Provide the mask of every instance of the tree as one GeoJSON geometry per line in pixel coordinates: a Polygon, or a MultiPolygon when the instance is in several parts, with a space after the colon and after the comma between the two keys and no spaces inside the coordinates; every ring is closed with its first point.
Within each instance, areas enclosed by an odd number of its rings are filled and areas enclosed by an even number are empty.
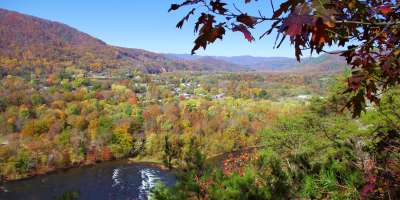
{"type": "Polygon", "coordinates": [[[117,158],[121,158],[128,155],[132,149],[133,147],[134,139],[132,135],[127,132],[127,128],[125,127],[116,127],[118,128],[114,129],[111,141],[111,143],[109,147],[113,155],[117,158]]]}
{"type": "Polygon", "coordinates": [[[179,139],[180,138],[171,138],[168,134],[164,136],[164,146],[163,151],[164,149],[163,161],[164,165],[170,169],[173,167],[173,160],[178,158],[183,144],[182,143],[179,139]]]}
{"type": "Polygon", "coordinates": [[[276,39],[274,47],[279,48],[287,37],[294,46],[295,56],[299,62],[303,51],[335,53],[342,55],[352,67],[352,75],[348,79],[347,93],[351,93],[352,97],[346,106],[353,111],[354,116],[358,116],[365,109],[366,99],[379,104],[381,92],[400,83],[400,47],[400,0],[386,0],[381,1],[369,0],[365,1],[351,0],[347,1],[313,0],[284,0],[278,8],[269,0],[270,5],[265,5],[265,8],[271,8],[273,13],[271,17],[261,14],[266,11],[259,7],[257,14],[249,14],[251,10],[256,10],[250,7],[255,0],[243,0],[243,10],[233,3],[228,5],[225,0],[186,0],[179,4],[172,4],[169,11],[177,10],[182,7],[193,7],[175,27],[180,28],[192,16],[200,13],[193,29],[198,35],[194,42],[192,55],[201,47],[205,49],[209,44],[213,43],[218,39],[222,40],[227,30],[243,33],[245,39],[251,42],[255,40],[250,30],[257,28],[266,29],[259,39],[276,32],[276,39]],[[326,48],[332,46],[347,47],[345,51],[327,52],[326,48]],[[268,21],[268,27],[260,27],[266,24],[268,21]]]}

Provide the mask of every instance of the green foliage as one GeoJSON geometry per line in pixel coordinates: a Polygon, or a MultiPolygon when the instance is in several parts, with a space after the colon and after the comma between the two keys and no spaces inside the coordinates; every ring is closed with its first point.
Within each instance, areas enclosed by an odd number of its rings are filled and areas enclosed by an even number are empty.
{"type": "Polygon", "coordinates": [[[41,95],[37,94],[33,94],[31,97],[31,101],[34,106],[40,105],[44,103],[45,103],[45,101],[43,97],[41,95]]]}
{"type": "Polygon", "coordinates": [[[250,172],[246,172],[243,176],[239,176],[238,174],[234,174],[230,177],[225,177],[216,184],[213,187],[210,192],[210,199],[222,199],[226,200],[233,199],[272,199],[272,197],[278,199],[282,198],[281,194],[272,194],[269,187],[264,188],[258,187],[255,179],[256,175],[250,172]],[[223,187],[217,187],[220,183],[223,187]]]}
{"type": "Polygon", "coordinates": [[[66,110],[67,114],[76,115],[78,115],[80,113],[80,109],[78,105],[73,103],[70,103],[72,104],[67,105],[67,109],[66,110]]]}
{"type": "Polygon", "coordinates": [[[28,152],[24,151],[20,151],[16,156],[15,161],[15,167],[18,173],[24,173],[28,172],[31,168],[31,160],[29,155],[28,152]]]}
{"type": "Polygon", "coordinates": [[[61,196],[56,198],[56,200],[75,200],[79,199],[80,195],[80,192],[72,191],[74,192],[66,192],[61,196]]]}
{"type": "Polygon", "coordinates": [[[75,88],[79,88],[79,87],[88,85],[89,81],[87,79],[83,78],[77,78],[72,81],[72,86],[75,88]]]}
{"type": "Polygon", "coordinates": [[[121,158],[128,155],[132,149],[134,140],[133,136],[130,134],[125,130],[121,128],[116,128],[113,132],[113,133],[110,145],[109,146],[112,153],[116,158],[121,158]]]}
{"type": "Polygon", "coordinates": [[[4,97],[0,97],[0,112],[4,112],[7,108],[8,103],[6,98],[4,97]]]}
{"type": "Polygon", "coordinates": [[[317,184],[316,180],[312,177],[310,176],[306,176],[303,180],[303,187],[300,194],[301,194],[302,197],[305,198],[315,199],[319,191],[318,192],[317,184]]]}
{"type": "Polygon", "coordinates": [[[28,119],[33,117],[34,115],[34,111],[31,109],[26,107],[22,107],[20,110],[19,115],[22,117],[20,118],[28,119]]]}
{"type": "Polygon", "coordinates": [[[157,183],[155,187],[152,189],[150,194],[149,199],[154,200],[162,199],[163,200],[179,200],[184,198],[177,197],[179,196],[166,186],[159,182],[160,183],[157,183]]]}
{"type": "Polygon", "coordinates": [[[201,151],[199,146],[196,142],[196,139],[193,137],[191,137],[189,143],[190,144],[185,145],[182,152],[183,156],[182,161],[185,165],[181,166],[183,169],[190,171],[196,171],[198,172],[204,170],[205,166],[205,156],[201,151]]]}
{"type": "Polygon", "coordinates": [[[59,139],[59,144],[63,145],[61,146],[66,146],[70,144],[71,135],[69,131],[68,130],[64,130],[59,136],[58,141],[59,139]]]}
{"type": "Polygon", "coordinates": [[[258,96],[259,98],[266,99],[270,99],[271,97],[271,96],[267,91],[263,89],[263,91],[262,89],[258,96]]]}
{"type": "Polygon", "coordinates": [[[165,135],[164,138],[163,151],[164,149],[163,161],[164,165],[171,169],[173,166],[173,160],[175,160],[179,157],[181,145],[182,145],[181,140],[180,142],[179,138],[174,138],[173,137],[174,141],[172,141],[169,135],[165,135]]]}
{"type": "Polygon", "coordinates": [[[103,116],[99,117],[99,132],[101,133],[105,133],[111,130],[113,126],[113,122],[111,118],[106,116],[103,116]]]}

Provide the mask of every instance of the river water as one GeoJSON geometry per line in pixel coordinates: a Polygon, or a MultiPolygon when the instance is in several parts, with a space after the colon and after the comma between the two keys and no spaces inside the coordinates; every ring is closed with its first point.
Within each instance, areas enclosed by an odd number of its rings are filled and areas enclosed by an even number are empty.
{"type": "Polygon", "coordinates": [[[141,163],[130,164],[126,161],[112,161],[98,164],[88,167],[75,168],[50,174],[49,175],[34,177],[29,179],[6,183],[0,186],[0,200],[39,200],[56,199],[67,193],[79,193],[79,199],[86,200],[146,200],[150,190],[159,181],[170,186],[175,183],[175,176],[170,172],[163,170],[158,167],[149,164],[141,163]]]}

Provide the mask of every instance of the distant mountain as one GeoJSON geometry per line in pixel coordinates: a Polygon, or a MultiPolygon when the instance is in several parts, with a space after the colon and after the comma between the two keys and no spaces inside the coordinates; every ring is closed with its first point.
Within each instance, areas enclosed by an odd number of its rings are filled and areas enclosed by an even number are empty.
{"type": "Polygon", "coordinates": [[[224,56],[203,56],[184,54],[165,54],[166,57],[177,60],[185,60],[189,61],[204,60],[209,59],[222,61],[239,66],[252,70],[261,71],[273,71],[287,69],[294,67],[297,63],[296,59],[284,57],[265,57],[243,56],[234,56],[230,57],[224,56]]]}
{"type": "Polygon", "coordinates": [[[293,67],[297,64],[296,60],[292,58],[282,57],[263,57],[243,56],[235,56],[231,57],[219,57],[217,58],[231,63],[243,65],[255,70],[261,70],[261,71],[265,70],[269,71],[270,70],[280,70],[293,67]]]}
{"type": "Polygon", "coordinates": [[[165,53],[167,54],[163,54],[167,57],[174,60],[189,61],[198,60],[202,58],[209,57],[213,57],[211,56],[203,56],[187,54],[181,54],[165,53]]]}
{"type": "Polygon", "coordinates": [[[306,59],[304,60],[293,68],[289,70],[293,72],[306,73],[330,74],[335,73],[341,72],[348,66],[344,58],[337,54],[323,54],[319,56],[306,59]]]}
{"type": "Polygon", "coordinates": [[[171,59],[177,60],[196,61],[200,60],[204,61],[209,60],[217,60],[222,61],[246,68],[251,70],[260,71],[273,71],[312,72],[330,73],[335,72],[342,71],[346,65],[345,61],[341,56],[335,55],[324,54],[320,56],[316,57],[307,58],[303,58],[299,64],[295,58],[281,57],[264,57],[242,56],[234,56],[230,57],[220,56],[203,56],[184,54],[165,54],[165,56],[171,59]]]}
{"type": "Polygon", "coordinates": [[[211,71],[247,71],[252,69],[247,66],[238,64],[237,64],[222,60],[215,57],[200,57],[199,59],[193,60],[189,60],[190,62],[203,66],[203,69],[211,71]]]}

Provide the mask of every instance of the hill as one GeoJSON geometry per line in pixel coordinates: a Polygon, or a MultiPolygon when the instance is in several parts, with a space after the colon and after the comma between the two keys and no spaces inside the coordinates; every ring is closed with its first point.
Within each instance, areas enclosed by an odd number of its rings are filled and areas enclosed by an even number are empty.
{"type": "Polygon", "coordinates": [[[60,67],[67,67],[72,65],[84,69],[96,71],[101,71],[105,69],[139,69],[145,72],[156,73],[167,71],[182,70],[235,70],[244,68],[222,61],[179,61],[167,58],[163,55],[139,49],[124,48],[108,45],[104,42],[89,35],[64,24],[43,19],[3,9],[0,9],[0,65],[7,70],[33,70],[39,67],[50,72],[60,67]]]}
{"type": "Polygon", "coordinates": [[[307,59],[306,59],[300,63],[294,68],[286,71],[288,71],[301,73],[318,74],[330,74],[342,72],[348,66],[344,58],[337,54],[323,54],[319,56],[307,59]]]}
{"type": "Polygon", "coordinates": [[[37,72],[39,71],[49,73],[72,66],[89,71],[102,72],[106,70],[133,70],[137,69],[149,73],[156,73],[180,70],[205,71],[284,71],[307,72],[320,72],[327,73],[339,71],[344,67],[344,61],[337,56],[325,55],[315,58],[305,59],[300,65],[294,58],[278,57],[264,57],[242,56],[227,57],[221,56],[193,56],[186,54],[159,54],[140,49],[126,48],[109,45],[102,41],[67,25],[7,10],[0,8],[0,70],[16,73],[37,72]]]}

